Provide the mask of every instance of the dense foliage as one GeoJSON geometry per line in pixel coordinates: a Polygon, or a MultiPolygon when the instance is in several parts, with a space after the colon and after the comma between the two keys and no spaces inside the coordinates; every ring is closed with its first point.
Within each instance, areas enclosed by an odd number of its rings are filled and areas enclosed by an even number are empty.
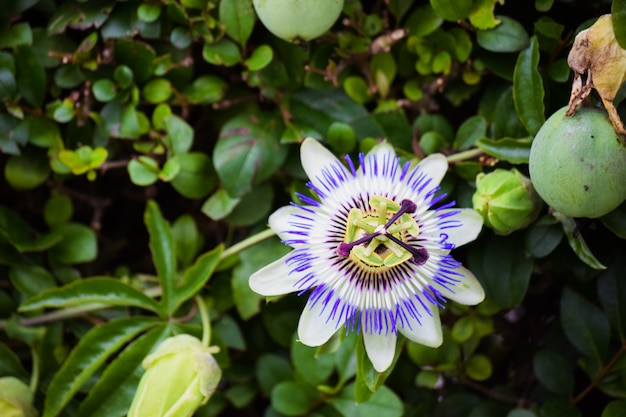
{"type": "MultiPolygon", "coordinates": [[[[207,314],[222,378],[216,392],[195,416],[374,416],[497,417],[622,416],[626,414],[626,319],[625,204],[599,219],[569,218],[554,212],[528,190],[528,161],[532,140],[549,116],[568,103],[573,75],[566,59],[576,34],[612,9],[618,41],[626,45],[626,2],[617,0],[346,0],[340,17],[327,33],[308,42],[289,43],[271,34],[257,18],[251,0],[11,0],[0,5],[0,377],[14,377],[31,387],[35,407],[42,416],[126,416],[144,368],[140,362],[166,338],[182,332],[207,339],[207,314]],[[268,301],[248,288],[249,275],[290,250],[265,229],[270,212],[307,192],[298,146],[306,136],[318,139],[337,155],[364,153],[384,137],[405,160],[418,160],[433,152],[445,153],[451,166],[441,187],[462,208],[486,201],[475,197],[478,176],[492,206],[479,208],[487,222],[478,240],[453,252],[482,282],[488,298],[475,308],[448,303],[441,312],[445,343],[435,350],[401,339],[395,366],[381,375],[372,370],[359,336],[339,334],[319,350],[297,342],[296,326],[305,298],[291,295],[268,301]]],[[[585,105],[603,106],[594,92],[585,105]]]]}

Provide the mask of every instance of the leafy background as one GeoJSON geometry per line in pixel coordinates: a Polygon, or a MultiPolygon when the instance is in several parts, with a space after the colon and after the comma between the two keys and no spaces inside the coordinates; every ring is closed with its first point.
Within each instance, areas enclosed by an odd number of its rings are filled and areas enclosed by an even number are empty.
{"type": "Polygon", "coordinates": [[[298,142],[308,135],[320,139],[338,155],[368,150],[379,138],[386,138],[404,158],[415,159],[436,151],[447,154],[452,164],[442,186],[460,206],[471,207],[477,173],[516,168],[527,175],[530,143],[547,117],[567,103],[572,74],[565,60],[576,33],[613,8],[615,21],[624,23],[625,2],[603,0],[430,0],[346,1],[342,15],[330,31],[312,42],[296,46],[273,36],[258,21],[250,0],[14,0],[0,7],[0,275],[0,376],[16,376],[35,389],[35,406],[43,416],[124,416],[142,371],[141,360],[163,339],[178,332],[200,334],[200,317],[192,297],[199,295],[209,307],[213,343],[221,348],[216,357],[225,374],[217,392],[196,416],[403,416],[614,417],[626,415],[626,263],[623,256],[626,206],[596,220],[554,217],[545,206],[534,222],[504,237],[485,227],[478,240],[454,255],[473,270],[486,288],[487,300],[473,309],[449,303],[443,313],[444,345],[436,350],[403,341],[395,368],[382,375],[374,373],[356,336],[338,337],[319,351],[296,342],[294,334],[304,299],[292,295],[267,304],[247,287],[249,274],[289,250],[265,231],[267,215],[305,190],[305,177],[298,160],[298,142]]]}

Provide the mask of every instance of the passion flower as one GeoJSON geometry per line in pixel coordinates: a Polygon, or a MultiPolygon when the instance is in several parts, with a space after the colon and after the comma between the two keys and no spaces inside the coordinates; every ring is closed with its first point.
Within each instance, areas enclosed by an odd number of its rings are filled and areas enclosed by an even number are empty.
{"type": "Polygon", "coordinates": [[[622,146],[610,120],[604,111],[592,108],[584,107],[570,117],[566,116],[566,106],[552,115],[544,124],[536,135],[532,144],[529,160],[530,177],[536,191],[546,203],[559,213],[566,216],[596,218],[608,213],[621,204],[626,198],[626,149],[622,146]]]}
{"type": "Polygon", "coordinates": [[[440,154],[430,155],[415,166],[408,162],[402,164],[389,143],[378,144],[366,155],[360,154],[358,170],[350,158],[346,156],[345,165],[315,139],[306,139],[301,146],[302,166],[310,179],[309,188],[318,199],[300,195],[305,204],[282,207],[269,217],[269,225],[293,251],[252,275],[249,282],[251,288],[259,294],[272,296],[295,292],[309,295],[308,302],[300,318],[298,329],[299,341],[310,346],[323,345],[340,327],[363,334],[365,350],[375,369],[381,372],[390,367],[393,360],[398,332],[414,342],[433,347],[442,344],[442,333],[438,308],[444,305],[446,298],[469,306],[483,301],[484,292],[474,275],[449,255],[452,250],[475,239],[482,227],[482,217],[473,209],[452,208],[454,202],[439,205],[445,196],[438,194],[439,184],[448,167],[446,158],[440,154]]]}

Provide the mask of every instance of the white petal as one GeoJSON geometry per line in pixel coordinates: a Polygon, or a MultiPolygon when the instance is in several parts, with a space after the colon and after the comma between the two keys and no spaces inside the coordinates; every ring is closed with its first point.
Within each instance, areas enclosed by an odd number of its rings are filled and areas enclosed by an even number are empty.
{"type": "Polygon", "coordinates": [[[290,256],[290,252],[288,254],[264,267],[250,276],[249,281],[250,288],[257,293],[266,296],[272,296],[290,293],[299,290],[295,285],[297,279],[296,274],[291,274],[286,264],[286,259],[290,256]]]}
{"type": "Polygon", "coordinates": [[[308,177],[315,185],[315,178],[323,178],[322,173],[324,168],[328,169],[329,167],[334,166],[348,173],[336,157],[331,152],[315,139],[311,138],[306,138],[301,145],[301,160],[302,166],[308,177]]]}
{"type": "Polygon", "coordinates": [[[400,327],[399,330],[407,339],[426,346],[433,347],[437,347],[441,345],[443,341],[443,338],[440,321],[438,307],[433,305],[430,308],[432,315],[423,312],[418,323],[415,319],[411,319],[411,328],[405,325],[404,327],[400,327]]]}
{"type": "Polygon", "coordinates": [[[298,336],[300,341],[304,344],[310,346],[320,346],[327,342],[334,333],[338,330],[342,323],[338,323],[336,320],[328,319],[327,315],[328,311],[331,307],[332,299],[326,307],[326,311],[323,312],[324,307],[324,303],[320,301],[313,303],[310,298],[301,315],[298,326],[298,336]]]}
{"type": "Polygon", "coordinates": [[[475,240],[482,229],[483,223],[483,218],[476,210],[469,208],[464,209],[444,209],[437,212],[437,215],[444,215],[448,212],[461,210],[459,213],[449,217],[445,217],[445,220],[453,220],[462,224],[460,227],[454,227],[448,228],[443,231],[448,237],[445,243],[452,243],[457,247],[475,240]]]}
{"type": "Polygon", "coordinates": [[[397,337],[394,333],[384,334],[372,334],[368,331],[363,333],[365,347],[367,354],[375,369],[379,372],[385,372],[391,365],[394,358],[396,342],[397,337]]]}
{"type": "Polygon", "coordinates": [[[439,185],[446,173],[448,168],[448,163],[446,157],[442,154],[432,154],[420,161],[418,165],[421,170],[428,174],[429,177],[432,178],[432,185],[439,185]]]}
{"type": "Polygon", "coordinates": [[[483,301],[485,297],[484,291],[480,283],[471,271],[464,267],[461,266],[454,271],[463,274],[463,277],[454,277],[460,279],[460,282],[458,283],[449,290],[441,287],[438,288],[446,298],[454,301],[460,304],[467,305],[476,305],[483,301]]]}
{"type": "Polygon", "coordinates": [[[287,230],[293,230],[293,228],[289,226],[289,222],[294,220],[293,214],[302,214],[302,210],[297,207],[293,206],[285,206],[278,209],[269,217],[268,222],[270,227],[279,237],[283,241],[289,240],[294,237],[286,233],[287,230]]]}

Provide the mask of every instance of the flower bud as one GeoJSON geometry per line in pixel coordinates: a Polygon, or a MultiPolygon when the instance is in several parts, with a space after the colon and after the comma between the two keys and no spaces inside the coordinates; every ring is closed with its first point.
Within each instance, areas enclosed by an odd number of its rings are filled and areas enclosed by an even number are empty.
{"type": "Polygon", "coordinates": [[[127,417],[191,417],[198,407],[206,403],[214,392],[220,380],[222,372],[212,355],[217,349],[206,347],[196,338],[186,334],[182,334],[168,338],[162,342],[155,352],[147,356],[142,363],[146,371],[142,377],[127,417]]]}
{"type": "Polygon", "coordinates": [[[17,378],[9,376],[0,378],[0,416],[7,417],[33,417],[37,416],[37,412],[32,405],[33,401],[33,395],[29,387],[17,378]]]}
{"type": "Polygon", "coordinates": [[[487,226],[492,228],[496,233],[504,235],[525,227],[536,218],[542,205],[542,201],[534,190],[530,180],[515,169],[508,170],[497,169],[487,174],[481,173],[476,176],[476,190],[472,200],[474,208],[482,215],[487,226]]]}

